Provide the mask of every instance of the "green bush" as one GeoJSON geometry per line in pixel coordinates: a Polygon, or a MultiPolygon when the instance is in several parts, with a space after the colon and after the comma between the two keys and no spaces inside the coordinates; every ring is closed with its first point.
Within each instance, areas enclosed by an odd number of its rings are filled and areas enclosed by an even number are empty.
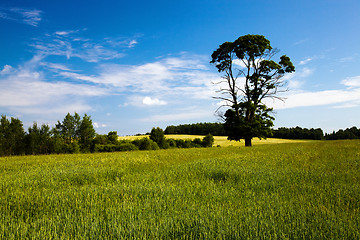
{"type": "Polygon", "coordinates": [[[212,147],[212,146],[214,143],[214,139],[213,135],[209,134],[205,136],[202,141],[202,146],[205,147],[212,147]]]}
{"type": "Polygon", "coordinates": [[[126,143],[121,143],[116,145],[114,144],[110,144],[104,145],[96,144],[94,150],[94,152],[113,152],[126,151],[130,151],[139,150],[139,148],[135,145],[130,142],[124,142],[126,143]]]}
{"type": "Polygon", "coordinates": [[[177,144],[175,140],[173,139],[166,139],[167,143],[169,146],[169,148],[176,148],[177,146],[177,144]]]}
{"type": "Polygon", "coordinates": [[[117,146],[117,150],[120,151],[130,151],[139,150],[139,148],[135,145],[130,142],[125,142],[127,143],[121,143],[118,145],[117,146]]]}
{"type": "Polygon", "coordinates": [[[133,140],[135,141],[131,142],[139,148],[139,150],[155,150],[159,149],[159,147],[157,143],[147,137],[142,138],[137,140],[133,140]]]}

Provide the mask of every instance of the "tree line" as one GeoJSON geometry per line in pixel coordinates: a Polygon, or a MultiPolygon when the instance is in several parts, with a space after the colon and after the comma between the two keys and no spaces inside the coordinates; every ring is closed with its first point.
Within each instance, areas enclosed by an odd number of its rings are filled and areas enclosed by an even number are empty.
{"type": "MultiPolygon", "coordinates": [[[[284,139],[297,139],[320,140],[329,140],[352,139],[360,139],[360,128],[353,127],[343,130],[341,129],[335,132],[329,133],[324,133],[321,128],[312,128],[308,129],[297,126],[298,127],[285,128],[287,127],[281,127],[277,129],[272,129],[270,134],[266,135],[266,137],[270,137],[284,139]]],[[[211,134],[214,136],[228,136],[229,133],[224,129],[224,124],[220,123],[196,123],[194,124],[185,124],[174,126],[172,125],[165,128],[165,134],[181,134],[200,135],[211,134]]]]}
{"type": "Polygon", "coordinates": [[[127,140],[119,140],[116,131],[112,131],[107,134],[96,134],[91,118],[86,114],[81,118],[77,112],[72,115],[69,112],[62,121],[58,121],[55,127],[51,128],[45,124],[39,125],[35,122],[29,127],[27,133],[24,129],[23,124],[18,118],[11,117],[10,119],[3,115],[1,116],[0,125],[0,156],[25,155],[48,154],[73,153],[107,152],[120,151],[143,150],[149,150],[173,148],[207,147],[211,147],[214,142],[213,135],[206,135],[203,139],[197,138],[193,140],[169,139],[165,138],[164,131],[160,128],[153,128],[149,137],[145,137],[131,141],[127,140]]]}
{"type": "Polygon", "coordinates": [[[187,124],[183,124],[175,126],[173,125],[167,126],[165,130],[165,134],[179,134],[198,135],[204,135],[211,134],[214,136],[226,136],[227,134],[222,123],[209,123],[205,122],[203,123],[187,124]]]}
{"type": "Polygon", "coordinates": [[[292,128],[284,128],[284,127],[274,130],[273,129],[273,133],[272,137],[276,138],[291,139],[300,139],[323,140],[331,140],[354,139],[360,139],[360,127],[359,129],[354,126],[355,127],[345,129],[345,130],[341,129],[337,131],[333,131],[332,133],[326,133],[324,134],[322,129],[320,128],[314,129],[312,128],[310,129],[298,127],[292,128]]]}
{"type": "Polygon", "coordinates": [[[91,152],[92,142],[96,134],[92,122],[91,117],[86,114],[81,118],[79,114],[76,113],[72,116],[69,112],[61,123],[59,120],[56,125],[52,129],[47,125],[43,123],[40,127],[35,121],[26,133],[23,127],[23,123],[18,119],[11,116],[10,121],[6,116],[2,115],[0,123],[0,156],[19,155],[63,153],[91,152]]]}

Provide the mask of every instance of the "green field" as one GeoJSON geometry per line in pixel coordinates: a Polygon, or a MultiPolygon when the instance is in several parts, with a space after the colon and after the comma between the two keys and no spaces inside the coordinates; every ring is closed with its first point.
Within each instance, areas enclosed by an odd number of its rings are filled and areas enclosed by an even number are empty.
{"type": "Polygon", "coordinates": [[[360,141],[316,141],[275,144],[254,144],[253,148],[231,147],[186,149],[69,155],[58,155],[7,157],[0,158],[0,239],[360,239],[360,141]]]}

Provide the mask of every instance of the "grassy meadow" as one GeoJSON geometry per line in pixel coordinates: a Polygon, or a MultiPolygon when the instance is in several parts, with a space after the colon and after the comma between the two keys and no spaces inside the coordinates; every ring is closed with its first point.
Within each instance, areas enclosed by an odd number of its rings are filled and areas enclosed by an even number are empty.
{"type": "Polygon", "coordinates": [[[360,239],[360,141],[308,141],[277,144],[256,144],[250,148],[236,146],[189,149],[170,149],[166,150],[87,154],[7,157],[0,158],[0,239],[360,239]]]}

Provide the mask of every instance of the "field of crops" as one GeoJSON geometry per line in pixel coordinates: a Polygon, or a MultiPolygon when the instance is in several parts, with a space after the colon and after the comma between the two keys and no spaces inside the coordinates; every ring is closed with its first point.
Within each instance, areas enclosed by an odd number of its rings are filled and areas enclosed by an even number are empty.
{"type": "Polygon", "coordinates": [[[318,141],[275,144],[254,144],[253,148],[237,147],[221,147],[194,149],[176,149],[111,153],[9,157],[0,158],[0,239],[267,239],[360,239],[360,141],[318,141]]]}

